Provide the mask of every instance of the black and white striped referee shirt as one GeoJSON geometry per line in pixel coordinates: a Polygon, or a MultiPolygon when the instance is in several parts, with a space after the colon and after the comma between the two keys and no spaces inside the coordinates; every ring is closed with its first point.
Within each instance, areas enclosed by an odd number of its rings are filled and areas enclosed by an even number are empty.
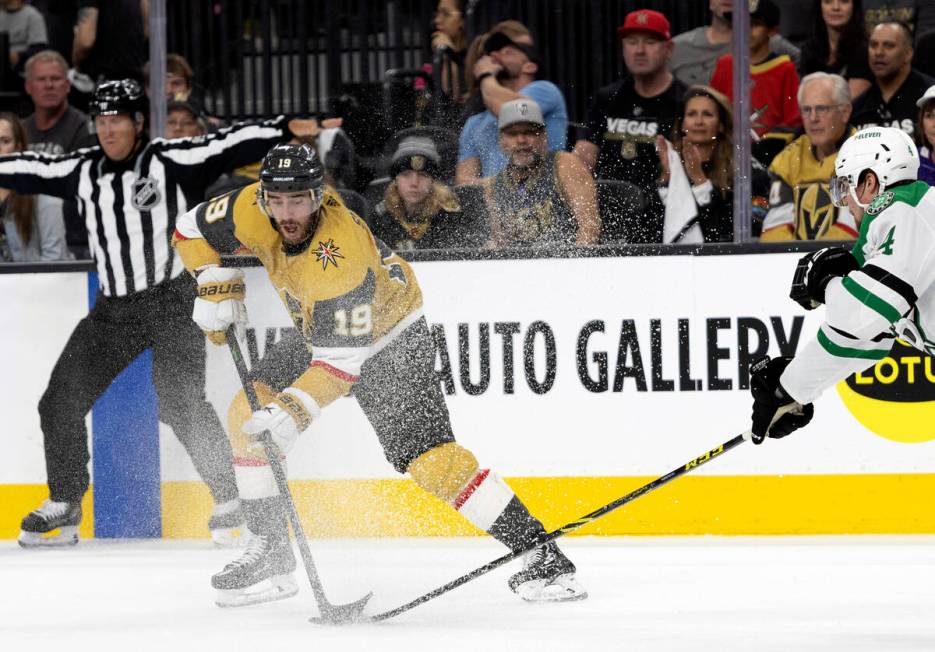
{"type": "Polygon", "coordinates": [[[272,146],[290,137],[285,118],[281,117],[259,123],[241,123],[203,137],[167,140],[160,138],[143,143],[143,147],[126,161],[118,163],[109,160],[98,146],[54,157],[31,152],[26,152],[0,157],[0,187],[12,189],[21,194],[43,194],[66,198],[77,198],[80,213],[88,230],[90,248],[96,261],[101,291],[108,296],[124,296],[150,288],[181,274],[185,269],[170,244],[177,217],[204,199],[205,189],[227,170],[259,161],[272,146]]]}

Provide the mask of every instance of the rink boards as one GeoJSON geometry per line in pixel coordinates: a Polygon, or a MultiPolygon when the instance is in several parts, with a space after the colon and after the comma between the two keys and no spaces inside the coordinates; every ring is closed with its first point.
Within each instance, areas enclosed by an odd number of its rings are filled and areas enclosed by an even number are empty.
{"type": "MultiPolygon", "coordinates": [[[[778,254],[414,262],[425,297],[425,313],[436,335],[438,380],[446,394],[456,435],[487,466],[504,475],[549,527],[557,527],[692,459],[745,429],[750,408],[746,367],[759,353],[790,354],[814,336],[822,312],[806,313],[786,297],[797,254],[778,254]]],[[[935,532],[935,515],[928,506],[935,489],[935,370],[930,359],[901,346],[891,359],[827,392],[818,402],[813,424],[787,440],[744,446],[585,528],[589,534],[770,534],[935,532]]],[[[211,500],[170,429],[158,425],[145,357],[119,379],[96,407],[92,418],[94,498],[86,500],[85,536],[203,537],[211,500]]],[[[309,531],[322,537],[471,534],[472,529],[443,505],[393,473],[352,397],[335,402],[300,439],[289,458],[289,475],[309,531]]],[[[14,537],[22,515],[45,497],[42,437],[35,407],[55,361],[74,325],[87,311],[93,273],[3,274],[0,285],[8,309],[0,318],[2,358],[7,364],[3,411],[8,420],[6,454],[0,458],[0,538],[14,537]]],[[[261,269],[248,269],[249,344],[257,356],[292,324],[261,269]]],[[[208,347],[208,396],[223,417],[238,382],[226,348],[208,347]]]]}

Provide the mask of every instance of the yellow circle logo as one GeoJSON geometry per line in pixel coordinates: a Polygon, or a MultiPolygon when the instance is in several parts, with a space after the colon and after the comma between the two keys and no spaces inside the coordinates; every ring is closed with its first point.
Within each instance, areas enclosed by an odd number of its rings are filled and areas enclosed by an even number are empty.
{"type": "Polygon", "coordinates": [[[880,361],[870,369],[853,375],[836,386],[845,405],[854,417],[869,430],[889,440],[907,443],[916,443],[935,440],[935,360],[919,350],[899,342],[888,357],[880,361]]]}

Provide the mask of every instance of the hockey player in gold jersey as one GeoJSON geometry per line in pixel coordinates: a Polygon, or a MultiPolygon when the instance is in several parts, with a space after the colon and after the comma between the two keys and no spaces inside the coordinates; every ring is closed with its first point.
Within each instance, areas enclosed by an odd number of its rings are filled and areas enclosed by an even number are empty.
{"type": "MultiPolygon", "coordinates": [[[[304,145],[282,145],[272,149],[263,161],[260,182],[201,204],[180,219],[173,242],[188,270],[198,278],[199,294],[193,317],[214,342],[223,343],[225,330],[245,324],[243,272],[220,266],[220,255],[245,248],[259,258],[292,317],[299,335],[279,342],[250,373],[264,408],[251,414],[243,391],[234,400],[229,411],[229,433],[234,451],[235,473],[252,542],[243,555],[211,578],[222,606],[238,606],[295,595],[295,560],[288,537],[284,510],[271,469],[255,437],[267,429],[283,455],[330,402],[352,393],[374,429],[389,462],[401,473],[408,473],[419,486],[447,502],[471,522],[514,550],[527,549],[545,531],[505,482],[493,471],[481,468],[472,453],[455,442],[445,401],[434,375],[435,356],[432,339],[423,313],[421,291],[410,266],[371,234],[366,224],[322,184],[322,168],[314,152],[304,145]]],[[[509,587],[525,599],[534,601],[582,599],[587,595],[574,578],[575,567],[551,541],[527,554],[523,570],[510,577],[509,587]]]]}

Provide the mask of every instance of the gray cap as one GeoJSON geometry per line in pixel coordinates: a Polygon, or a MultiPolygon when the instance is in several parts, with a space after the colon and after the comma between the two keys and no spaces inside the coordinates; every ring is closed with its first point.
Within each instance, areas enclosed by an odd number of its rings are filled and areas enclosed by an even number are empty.
{"type": "Polygon", "coordinates": [[[499,112],[498,129],[502,130],[507,127],[519,123],[527,123],[545,126],[542,112],[538,104],[532,100],[525,97],[502,104],[499,112]]]}
{"type": "Polygon", "coordinates": [[[916,105],[921,108],[925,104],[931,99],[935,98],[935,85],[928,88],[920,99],[917,100],[916,105]]]}
{"type": "Polygon", "coordinates": [[[392,158],[390,175],[394,177],[404,170],[410,169],[427,173],[434,177],[437,175],[440,157],[434,142],[429,137],[412,136],[404,139],[400,142],[392,158]]]}

